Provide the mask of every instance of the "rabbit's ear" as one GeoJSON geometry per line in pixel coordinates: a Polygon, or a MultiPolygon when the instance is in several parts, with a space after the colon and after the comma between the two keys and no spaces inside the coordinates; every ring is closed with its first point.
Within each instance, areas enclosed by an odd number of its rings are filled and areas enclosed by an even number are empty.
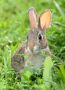
{"type": "Polygon", "coordinates": [[[29,20],[31,29],[36,28],[37,28],[37,22],[36,11],[35,12],[34,8],[30,8],[29,11],[29,20]]]}
{"type": "Polygon", "coordinates": [[[40,26],[43,30],[44,27],[45,29],[48,28],[51,22],[51,14],[50,10],[48,10],[46,11],[40,15],[39,22],[40,26]]]}

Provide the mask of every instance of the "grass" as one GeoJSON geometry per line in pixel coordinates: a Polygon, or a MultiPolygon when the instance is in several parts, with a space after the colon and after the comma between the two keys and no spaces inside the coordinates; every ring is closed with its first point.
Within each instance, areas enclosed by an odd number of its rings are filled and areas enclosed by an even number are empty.
{"type": "Polygon", "coordinates": [[[65,12],[65,1],[61,0],[0,0],[0,90],[64,90],[65,88],[65,12]],[[48,43],[52,53],[52,57],[51,59],[48,57],[47,57],[45,62],[44,63],[44,67],[43,74],[38,72],[32,73],[32,71],[26,70],[24,72],[21,76],[21,80],[17,79],[14,71],[11,66],[11,57],[21,42],[25,41],[26,40],[26,36],[29,30],[28,12],[28,10],[31,6],[35,7],[38,13],[40,13],[44,11],[44,10],[49,8],[51,10],[52,14],[52,24],[50,29],[49,27],[49,29],[46,34],[47,34],[48,43]],[[31,76],[32,74],[32,78],[31,76]],[[51,60],[52,59],[52,62],[51,60]]]}

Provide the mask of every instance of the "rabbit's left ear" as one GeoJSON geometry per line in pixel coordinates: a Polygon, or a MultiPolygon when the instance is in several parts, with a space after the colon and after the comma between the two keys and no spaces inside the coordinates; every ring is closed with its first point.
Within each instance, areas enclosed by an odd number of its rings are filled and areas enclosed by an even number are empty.
{"type": "Polygon", "coordinates": [[[48,10],[46,11],[40,15],[39,22],[41,29],[46,28],[44,29],[48,28],[51,22],[51,14],[50,10],[48,10]]]}
{"type": "Polygon", "coordinates": [[[29,20],[31,29],[37,28],[37,19],[36,12],[34,8],[30,8],[29,11],[29,20]]]}

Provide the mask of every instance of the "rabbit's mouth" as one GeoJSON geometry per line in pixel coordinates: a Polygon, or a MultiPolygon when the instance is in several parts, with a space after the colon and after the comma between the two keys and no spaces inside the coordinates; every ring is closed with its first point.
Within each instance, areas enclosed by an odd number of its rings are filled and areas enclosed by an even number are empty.
{"type": "Polygon", "coordinates": [[[33,51],[33,53],[38,53],[42,50],[37,46],[34,46],[33,51]]]}
{"type": "Polygon", "coordinates": [[[41,50],[38,46],[34,46],[33,50],[32,48],[31,50],[28,46],[25,51],[26,52],[30,54],[38,54],[41,50]]]}

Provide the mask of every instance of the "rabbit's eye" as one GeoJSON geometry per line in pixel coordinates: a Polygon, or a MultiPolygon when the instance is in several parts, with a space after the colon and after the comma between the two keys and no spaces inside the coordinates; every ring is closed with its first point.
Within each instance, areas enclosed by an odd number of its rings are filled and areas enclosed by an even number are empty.
{"type": "Polygon", "coordinates": [[[42,40],[42,35],[40,33],[38,36],[39,40],[42,40]]]}

